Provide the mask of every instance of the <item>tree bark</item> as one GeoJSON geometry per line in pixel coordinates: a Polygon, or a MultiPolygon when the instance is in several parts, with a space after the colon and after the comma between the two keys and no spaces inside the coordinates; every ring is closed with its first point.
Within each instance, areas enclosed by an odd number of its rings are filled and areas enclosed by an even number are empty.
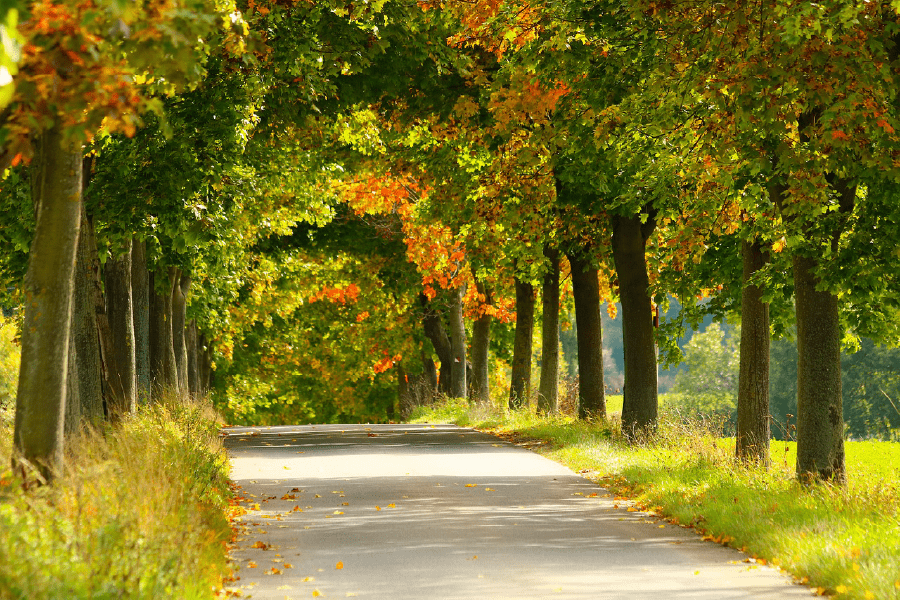
{"type": "Polygon", "coordinates": [[[542,287],[542,347],[540,381],[537,402],[538,410],[544,413],[556,413],[558,409],[559,339],[559,306],[560,284],[560,270],[559,251],[545,248],[544,255],[549,259],[549,269],[543,278],[542,287]]]}
{"type": "Polygon", "coordinates": [[[602,348],[602,328],[598,271],[588,260],[573,252],[568,255],[572,275],[578,356],[579,390],[579,400],[578,415],[580,419],[606,419],[606,414],[602,348]]]}
{"type": "MultiPolygon", "coordinates": [[[[473,322],[471,350],[472,376],[470,385],[471,389],[471,400],[478,402],[490,402],[490,370],[489,357],[490,331],[492,316],[487,313],[483,313],[473,322]]],[[[492,290],[476,279],[476,287],[479,294],[484,298],[483,302],[485,307],[490,307],[492,303],[492,290]]]]}
{"type": "Polygon", "coordinates": [[[841,333],[837,296],[826,290],[815,290],[819,278],[815,275],[816,259],[794,255],[793,262],[797,332],[798,368],[797,373],[797,476],[802,481],[824,480],[843,483],[846,479],[844,456],[840,346],[841,333]]]}
{"type": "MultiPolygon", "coordinates": [[[[83,421],[80,394],[80,379],[78,373],[78,362],[76,356],[76,346],[74,338],[74,322],[70,331],[68,365],[68,370],[66,380],[66,392],[64,426],[64,435],[67,437],[78,432],[81,428],[83,421]]],[[[73,311],[73,322],[74,320],[74,309],[73,311]]]]}
{"type": "Polygon", "coordinates": [[[187,360],[187,350],[185,337],[187,296],[189,292],[191,280],[190,276],[184,275],[179,272],[172,294],[172,330],[173,348],[177,377],[177,385],[179,394],[184,395],[188,392],[187,360]]]}
{"type": "Polygon", "coordinates": [[[81,217],[82,165],[81,148],[69,142],[64,145],[61,128],[56,125],[36,139],[32,187],[36,219],[35,235],[30,249],[27,273],[24,281],[25,309],[14,431],[14,443],[17,453],[13,460],[15,469],[31,480],[28,465],[34,466],[46,481],[52,479],[62,466],[67,372],[72,312],[73,277],[81,217]]]}
{"type": "Polygon", "coordinates": [[[131,273],[132,261],[132,244],[129,238],[123,255],[107,259],[104,271],[104,277],[107,302],[107,312],[110,328],[110,352],[107,362],[108,376],[115,386],[121,389],[121,396],[116,398],[116,402],[110,407],[110,411],[122,415],[134,412],[137,404],[137,380],[131,273]]]}
{"type": "Polygon", "coordinates": [[[622,431],[629,437],[640,431],[654,430],[656,426],[658,406],[656,349],[653,327],[653,319],[645,254],[646,242],[655,227],[655,218],[650,214],[642,225],[640,215],[625,216],[614,216],[612,241],[613,255],[618,279],[623,321],[624,373],[624,396],[622,418],[622,431]]]}
{"type": "Polygon", "coordinates": [[[200,378],[199,382],[201,393],[205,394],[209,391],[212,381],[212,349],[205,335],[201,333],[198,338],[198,367],[200,378]]]}
{"type": "Polygon", "coordinates": [[[463,300],[465,288],[461,286],[454,291],[453,301],[449,310],[451,349],[452,347],[451,380],[451,387],[450,396],[456,398],[467,398],[466,345],[466,336],[463,312],[463,300]]]}
{"type": "Polygon", "coordinates": [[[438,380],[438,391],[445,395],[451,395],[452,364],[453,356],[451,342],[443,325],[440,312],[435,309],[425,294],[420,294],[420,301],[424,309],[423,326],[425,334],[431,342],[441,364],[438,380]]]}
{"type": "MultiPolygon", "coordinates": [[[[69,377],[77,377],[78,392],[77,397],[80,404],[77,411],[81,420],[88,423],[97,424],[106,418],[105,395],[103,385],[103,366],[99,336],[98,303],[102,305],[102,297],[98,299],[99,289],[97,282],[97,277],[99,270],[99,259],[96,255],[96,243],[93,232],[93,228],[82,205],[82,210],[73,283],[73,312],[71,342],[75,345],[69,356],[75,359],[74,370],[69,377]]],[[[76,407],[71,407],[71,411],[76,411],[76,407]]]]}
{"type": "Polygon", "coordinates": [[[196,321],[192,319],[187,326],[185,337],[187,352],[188,391],[193,396],[201,396],[198,355],[199,351],[199,336],[196,321]]]}
{"type": "Polygon", "coordinates": [[[512,365],[509,405],[510,410],[527,406],[530,397],[531,383],[532,339],[533,335],[535,299],[533,286],[528,282],[515,278],[516,306],[516,323],[512,365]]]}
{"type": "Polygon", "coordinates": [[[430,401],[434,394],[438,392],[438,378],[437,369],[430,353],[426,353],[424,347],[421,351],[421,357],[423,365],[423,380],[428,388],[428,400],[430,401]]]}
{"type": "Polygon", "coordinates": [[[146,258],[146,243],[135,236],[132,240],[132,253],[131,278],[133,309],[135,361],[137,385],[136,396],[139,403],[150,403],[150,311],[149,307],[150,297],[150,278],[146,258]]]}
{"type": "Polygon", "coordinates": [[[152,396],[157,397],[163,391],[177,390],[177,375],[173,342],[172,327],[172,296],[178,270],[170,266],[165,277],[165,283],[159,286],[156,284],[157,273],[151,274],[150,291],[150,350],[151,382],[152,396]]]}
{"type": "Polygon", "coordinates": [[[751,242],[744,240],[741,247],[743,266],[743,283],[741,313],[740,363],[737,407],[736,456],[740,460],[768,465],[769,461],[770,422],[769,415],[769,351],[770,341],[768,304],[763,301],[763,290],[761,286],[749,283],[752,277],[766,265],[766,258],[760,241],[751,242]]]}

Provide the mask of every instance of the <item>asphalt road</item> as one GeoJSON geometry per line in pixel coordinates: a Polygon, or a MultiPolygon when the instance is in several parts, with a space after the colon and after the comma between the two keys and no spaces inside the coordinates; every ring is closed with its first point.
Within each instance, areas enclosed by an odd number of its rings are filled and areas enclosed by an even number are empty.
{"type": "Polygon", "coordinates": [[[550,460],[489,435],[449,425],[314,425],[261,428],[228,428],[223,430],[232,464],[232,479],[241,487],[248,513],[242,519],[244,529],[232,554],[240,579],[233,584],[244,596],[259,599],[340,598],[351,597],[392,600],[458,599],[463,600],[508,599],[677,600],[784,599],[813,597],[811,590],[794,584],[777,570],[749,562],[744,554],[701,539],[695,533],[631,508],[597,485],[550,460]]]}

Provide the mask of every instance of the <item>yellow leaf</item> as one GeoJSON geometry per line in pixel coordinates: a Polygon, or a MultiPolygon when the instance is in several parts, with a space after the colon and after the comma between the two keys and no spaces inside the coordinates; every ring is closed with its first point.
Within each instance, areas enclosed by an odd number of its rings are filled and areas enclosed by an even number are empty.
{"type": "Polygon", "coordinates": [[[377,510],[375,511],[380,511],[382,510],[381,507],[376,505],[375,509],[377,510]]]}
{"type": "Polygon", "coordinates": [[[332,514],[339,515],[343,515],[344,513],[344,512],[337,510],[332,514]]]}
{"type": "Polygon", "coordinates": [[[322,594],[318,589],[314,589],[312,593],[313,598],[314,597],[318,597],[322,596],[322,594]]]}
{"type": "Polygon", "coordinates": [[[835,591],[840,594],[846,593],[849,589],[844,585],[840,585],[836,586],[835,591]]]}
{"type": "Polygon", "coordinates": [[[253,561],[249,561],[247,565],[249,569],[250,568],[256,568],[257,566],[257,564],[253,561]]]}
{"type": "Polygon", "coordinates": [[[286,568],[293,568],[293,565],[290,563],[284,563],[283,567],[284,566],[286,568]]]}
{"type": "Polygon", "coordinates": [[[478,485],[476,484],[465,484],[465,487],[475,487],[478,485]]]}
{"type": "Polygon", "coordinates": [[[338,561],[335,566],[335,569],[340,570],[344,568],[343,562],[339,561],[338,561]]]}
{"type": "Polygon", "coordinates": [[[301,581],[306,582],[310,582],[314,581],[314,577],[310,576],[307,576],[301,581]]]}
{"type": "Polygon", "coordinates": [[[395,503],[390,503],[388,506],[388,508],[394,508],[396,507],[395,503]]]}

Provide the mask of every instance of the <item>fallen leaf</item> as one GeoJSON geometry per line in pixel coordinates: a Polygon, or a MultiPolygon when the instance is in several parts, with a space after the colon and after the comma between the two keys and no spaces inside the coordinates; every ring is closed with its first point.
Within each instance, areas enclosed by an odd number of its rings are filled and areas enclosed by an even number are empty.
{"type": "Polygon", "coordinates": [[[290,511],[293,512],[303,512],[303,509],[298,505],[297,505],[290,511]]]}
{"type": "Polygon", "coordinates": [[[281,574],[282,572],[281,570],[276,568],[277,567],[273,567],[269,570],[264,573],[268,575],[281,574]]]}
{"type": "Polygon", "coordinates": [[[296,499],[296,495],[294,494],[286,494],[281,497],[281,500],[291,500],[296,499]]]}
{"type": "Polygon", "coordinates": [[[301,581],[306,582],[311,582],[315,580],[314,577],[311,576],[307,576],[301,581]]]}
{"type": "Polygon", "coordinates": [[[375,507],[376,511],[380,511],[382,510],[381,507],[376,505],[375,507]]]}
{"type": "Polygon", "coordinates": [[[344,513],[344,512],[337,510],[332,514],[337,515],[343,515],[344,513]]]}
{"type": "Polygon", "coordinates": [[[465,484],[465,487],[475,487],[478,485],[476,484],[465,484]]]}
{"type": "Polygon", "coordinates": [[[247,565],[248,568],[256,568],[257,566],[257,564],[253,561],[249,561],[247,565]]]}
{"type": "Polygon", "coordinates": [[[289,568],[293,568],[293,565],[290,563],[284,563],[283,565],[285,569],[289,568]]]}
{"type": "Polygon", "coordinates": [[[271,546],[261,541],[257,541],[250,547],[255,548],[256,548],[264,550],[268,550],[271,546]]]}
{"type": "Polygon", "coordinates": [[[395,503],[390,503],[388,506],[388,508],[394,508],[396,507],[395,503]]]}
{"type": "Polygon", "coordinates": [[[344,565],[343,562],[339,561],[338,561],[335,566],[335,569],[339,570],[343,569],[344,565]]]}
{"type": "Polygon", "coordinates": [[[318,589],[314,589],[312,593],[313,598],[314,597],[318,597],[322,596],[322,594],[318,589]]]}

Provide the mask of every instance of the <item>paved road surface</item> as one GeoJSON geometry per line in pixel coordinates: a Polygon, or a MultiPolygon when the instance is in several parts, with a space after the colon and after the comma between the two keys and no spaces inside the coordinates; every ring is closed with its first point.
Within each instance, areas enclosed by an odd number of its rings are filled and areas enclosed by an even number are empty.
{"type": "Polygon", "coordinates": [[[793,584],[776,570],[745,562],[741,553],[700,539],[696,534],[639,512],[628,512],[626,502],[615,501],[607,491],[554,462],[486,434],[449,425],[320,425],[261,428],[229,428],[224,431],[232,465],[232,479],[241,486],[250,511],[242,518],[246,529],[233,553],[244,597],[260,599],[340,598],[351,597],[391,600],[459,599],[464,600],[524,599],[669,600],[791,599],[812,597],[810,590],[793,584]]]}

